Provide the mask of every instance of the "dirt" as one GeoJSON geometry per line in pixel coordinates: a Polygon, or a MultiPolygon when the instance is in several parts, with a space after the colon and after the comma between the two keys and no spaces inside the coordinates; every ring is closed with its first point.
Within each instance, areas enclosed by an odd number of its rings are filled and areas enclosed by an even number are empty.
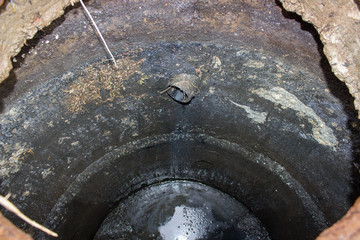
{"type": "Polygon", "coordinates": [[[68,110],[74,113],[78,113],[84,111],[84,105],[91,103],[103,103],[108,101],[112,101],[116,98],[122,98],[121,91],[126,91],[122,81],[126,80],[135,73],[136,73],[143,60],[137,61],[132,60],[131,57],[123,57],[123,58],[116,60],[118,68],[107,63],[95,63],[85,68],[81,76],[64,92],[67,94],[66,105],[68,110]]]}
{"type": "Polygon", "coordinates": [[[30,1],[26,0],[7,1],[0,9],[0,21],[2,24],[0,30],[0,82],[7,78],[13,66],[12,65],[11,58],[17,55],[28,39],[31,39],[37,32],[50,24],[54,20],[61,16],[64,12],[64,8],[79,1],[76,0],[49,0],[45,1],[41,0],[34,0],[30,1]]]}
{"type": "Polygon", "coordinates": [[[8,220],[0,213],[0,239],[5,240],[14,240],[18,239],[25,240],[32,240],[32,238],[19,229],[8,220]]]}
{"type": "Polygon", "coordinates": [[[352,0],[341,0],[337,1],[327,0],[322,1],[302,0],[280,0],[286,10],[295,12],[301,16],[303,20],[313,24],[319,34],[324,45],[324,52],[328,60],[335,75],[342,81],[346,83],[350,93],[355,99],[354,104],[356,109],[360,110],[360,36],[360,18],[359,3],[352,0]]]}
{"type": "Polygon", "coordinates": [[[336,223],[330,228],[321,233],[317,239],[318,240],[336,240],[340,239],[345,240],[353,240],[360,239],[360,230],[359,232],[360,226],[360,198],[359,198],[346,214],[343,218],[336,223]]]}

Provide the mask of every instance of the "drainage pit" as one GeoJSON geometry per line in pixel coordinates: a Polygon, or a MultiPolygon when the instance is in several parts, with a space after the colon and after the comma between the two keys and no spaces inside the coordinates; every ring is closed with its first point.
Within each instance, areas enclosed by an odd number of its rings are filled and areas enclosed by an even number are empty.
{"type": "MultiPolygon", "coordinates": [[[[161,29],[163,39],[141,39],[135,34],[128,45],[117,48],[116,58],[119,68],[115,69],[107,60],[97,55],[103,53],[101,47],[91,58],[73,32],[62,26],[73,26],[84,14],[76,8],[67,13],[66,18],[42,39],[45,43],[34,46],[37,54],[31,55],[14,71],[11,79],[20,85],[5,102],[6,108],[0,118],[3,133],[1,137],[2,157],[10,160],[2,165],[2,191],[13,193],[12,201],[29,215],[57,232],[61,239],[297,239],[314,239],[324,229],[339,219],[351,205],[357,192],[354,186],[353,165],[358,137],[355,127],[357,120],[347,89],[324,67],[308,58],[321,59],[312,35],[300,29],[294,30],[294,37],[309,39],[309,42],[295,41],[299,48],[289,52],[284,38],[284,49],[269,49],[257,42],[244,40],[246,36],[237,36],[222,29],[212,29],[213,39],[205,39],[210,35],[192,26],[177,32],[178,39],[174,39],[174,32],[161,29]],[[163,92],[180,77],[194,80],[195,87],[190,101],[183,104],[184,99],[163,92]],[[67,49],[46,45],[46,39],[53,39],[60,31],[73,45],[67,49]],[[47,52],[66,59],[75,51],[80,55],[68,62],[60,61],[56,67],[50,67],[56,60],[51,57],[42,65],[33,59],[43,59],[47,52]],[[299,56],[297,50],[311,48],[309,56],[299,56]]],[[[116,1],[94,2],[93,8],[109,10],[109,15],[98,20],[112,29],[111,13],[116,7],[131,14],[150,14],[132,6],[114,5],[116,1]]],[[[288,24],[277,5],[268,4],[247,12],[257,16],[264,8],[279,12],[273,19],[267,19],[270,25],[276,20],[288,24]]],[[[45,235],[28,227],[7,214],[10,219],[33,234],[35,239],[50,239],[45,235]]],[[[199,11],[208,14],[206,5],[180,5],[185,13],[195,7],[199,11]]],[[[144,9],[153,9],[161,21],[159,7],[151,4],[144,9]]],[[[234,4],[233,10],[250,9],[248,5],[234,4]]],[[[108,40],[116,46],[116,36],[108,40]]]]}
{"type": "Polygon", "coordinates": [[[143,239],[269,239],[267,232],[258,219],[249,213],[246,207],[227,195],[219,191],[202,184],[188,181],[177,181],[157,184],[141,190],[120,203],[118,207],[109,214],[100,227],[94,239],[134,239],[138,238],[143,239]]]}

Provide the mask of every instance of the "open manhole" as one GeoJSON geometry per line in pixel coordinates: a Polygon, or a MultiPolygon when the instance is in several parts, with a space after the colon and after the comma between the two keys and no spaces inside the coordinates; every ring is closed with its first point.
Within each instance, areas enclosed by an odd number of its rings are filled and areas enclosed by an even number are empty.
{"type": "MultiPolygon", "coordinates": [[[[358,120],[348,90],[332,73],[321,51],[321,44],[314,29],[294,15],[288,14],[274,1],[112,1],[90,1],[86,3],[115,54],[118,70],[105,57],[104,51],[79,5],[67,9],[65,15],[35,37],[16,58],[15,68],[3,88],[0,145],[2,158],[1,165],[1,193],[12,192],[12,201],[28,215],[57,232],[61,239],[315,239],[318,234],[342,217],[358,195],[355,162],[358,150],[358,120]]],[[[50,239],[50,237],[32,228],[5,212],[6,216],[38,239],[50,239]]]]}

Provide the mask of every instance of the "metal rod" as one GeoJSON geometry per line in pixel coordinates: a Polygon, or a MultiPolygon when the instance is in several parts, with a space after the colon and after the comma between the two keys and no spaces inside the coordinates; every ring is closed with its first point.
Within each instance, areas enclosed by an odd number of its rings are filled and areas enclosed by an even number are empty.
{"type": "Polygon", "coordinates": [[[80,0],[80,2],[82,6],[89,18],[92,24],[96,30],[105,47],[105,48],[109,55],[110,55],[115,67],[118,68],[117,64],[114,57],[109,48],[105,40],[96,24],[90,13],[85,5],[82,0],[80,0]]]}

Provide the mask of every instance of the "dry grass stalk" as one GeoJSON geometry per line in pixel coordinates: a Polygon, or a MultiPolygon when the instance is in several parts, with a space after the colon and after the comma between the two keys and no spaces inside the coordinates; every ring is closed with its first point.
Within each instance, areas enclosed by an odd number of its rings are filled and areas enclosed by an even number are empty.
{"type": "Polygon", "coordinates": [[[52,231],[36,222],[32,220],[22,213],[15,205],[11,203],[8,199],[10,196],[10,194],[8,194],[8,195],[4,197],[0,195],[0,205],[1,205],[9,211],[13,212],[13,213],[26,222],[36,228],[54,237],[58,237],[58,234],[52,231]]]}

